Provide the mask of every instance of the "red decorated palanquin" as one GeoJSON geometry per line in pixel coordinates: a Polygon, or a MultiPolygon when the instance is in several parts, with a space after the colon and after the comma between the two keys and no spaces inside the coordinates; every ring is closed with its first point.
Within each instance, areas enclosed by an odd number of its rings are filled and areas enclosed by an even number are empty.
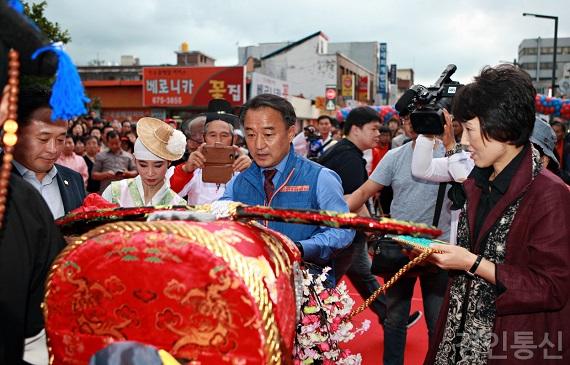
{"type": "Polygon", "coordinates": [[[292,242],[280,235],[257,224],[222,220],[211,222],[161,221],[151,222],[119,222],[103,225],[75,238],[56,261],[48,280],[44,307],[49,349],[53,364],[86,364],[94,353],[114,341],[129,339],[149,344],[167,351],[177,358],[190,361],[194,364],[274,364],[289,363],[294,342],[297,305],[295,299],[295,276],[300,260],[299,254],[292,242]]]}
{"type": "Polygon", "coordinates": [[[286,237],[261,225],[258,221],[274,220],[292,223],[321,225],[343,228],[357,228],[377,232],[391,232],[435,237],[442,232],[432,227],[387,219],[376,220],[345,213],[273,209],[268,207],[245,206],[235,203],[204,206],[117,208],[92,195],[87,198],[84,206],[56,221],[68,239],[69,244],[55,261],[47,281],[44,312],[51,364],[86,364],[96,352],[117,341],[135,341],[165,350],[183,363],[194,364],[289,364],[293,362],[293,349],[304,289],[301,256],[295,245],[286,237]]]}

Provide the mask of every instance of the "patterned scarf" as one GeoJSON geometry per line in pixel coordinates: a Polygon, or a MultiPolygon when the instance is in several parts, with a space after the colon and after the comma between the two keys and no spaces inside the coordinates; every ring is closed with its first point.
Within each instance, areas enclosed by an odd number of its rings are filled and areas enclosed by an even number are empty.
{"type": "MultiPolygon", "coordinates": [[[[496,287],[479,277],[472,278],[465,274],[455,276],[452,280],[449,295],[450,299],[445,328],[435,359],[435,364],[442,364],[473,365],[486,364],[492,338],[492,332],[496,314],[495,302],[496,298],[496,287]]],[[[486,259],[496,264],[504,262],[507,248],[507,237],[519,206],[524,194],[506,208],[501,218],[495,223],[482,243],[483,251],[479,253],[486,259]]],[[[458,245],[470,249],[470,235],[465,204],[460,215],[457,240],[458,245]]],[[[532,180],[536,177],[541,169],[539,153],[533,147],[532,154],[533,173],[532,180]]]]}

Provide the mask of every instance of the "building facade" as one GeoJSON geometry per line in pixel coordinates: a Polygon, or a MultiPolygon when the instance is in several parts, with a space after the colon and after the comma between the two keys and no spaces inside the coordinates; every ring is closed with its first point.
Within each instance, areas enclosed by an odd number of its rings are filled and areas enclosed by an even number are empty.
{"type": "MultiPolygon", "coordinates": [[[[533,80],[533,83],[538,92],[542,94],[548,94],[552,83],[552,77],[554,45],[554,38],[539,38],[532,39],[525,39],[519,44],[518,51],[518,58],[517,62],[521,68],[527,72],[533,80]]],[[[558,37],[557,46],[556,82],[559,86],[561,80],[570,78],[570,37],[562,38],[558,37]]],[[[553,95],[557,96],[564,94],[568,95],[568,91],[557,89],[553,95]]]]}
{"type": "Polygon", "coordinates": [[[337,102],[342,105],[348,100],[355,100],[368,103],[372,101],[376,87],[376,71],[378,60],[378,42],[331,43],[324,33],[319,31],[297,41],[289,42],[264,43],[256,46],[238,47],[238,57],[240,64],[248,64],[248,71],[255,71],[273,78],[286,81],[290,86],[289,95],[300,96],[309,99],[323,98],[326,86],[336,85],[339,96],[337,102]],[[341,87],[344,76],[351,76],[355,85],[353,95],[341,97],[341,87]]]}

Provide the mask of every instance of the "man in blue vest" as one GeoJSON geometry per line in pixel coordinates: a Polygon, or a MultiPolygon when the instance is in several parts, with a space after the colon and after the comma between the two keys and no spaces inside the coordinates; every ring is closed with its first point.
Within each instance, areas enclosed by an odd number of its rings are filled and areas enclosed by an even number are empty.
{"type": "MultiPolygon", "coordinates": [[[[233,178],[227,185],[222,200],[232,200],[251,205],[263,205],[278,208],[326,210],[344,212],[348,212],[348,208],[343,196],[343,191],[340,178],[336,173],[296,154],[291,143],[295,135],[296,116],[292,105],[284,98],[269,94],[261,94],[250,100],[242,109],[241,120],[244,126],[246,143],[254,162],[248,169],[233,178]]],[[[305,261],[321,266],[333,266],[334,253],[350,245],[355,233],[351,230],[277,222],[269,222],[268,227],[286,235],[297,245],[305,261]]]]}

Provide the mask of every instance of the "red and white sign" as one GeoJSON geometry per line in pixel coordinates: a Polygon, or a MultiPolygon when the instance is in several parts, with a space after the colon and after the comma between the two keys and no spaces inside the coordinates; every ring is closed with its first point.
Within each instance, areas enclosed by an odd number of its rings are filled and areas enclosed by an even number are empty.
{"type": "Polygon", "coordinates": [[[245,103],[246,99],[245,90],[245,67],[240,66],[236,67],[143,67],[143,107],[206,107],[211,99],[218,98],[224,99],[234,106],[239,106],[245,103]]]}

